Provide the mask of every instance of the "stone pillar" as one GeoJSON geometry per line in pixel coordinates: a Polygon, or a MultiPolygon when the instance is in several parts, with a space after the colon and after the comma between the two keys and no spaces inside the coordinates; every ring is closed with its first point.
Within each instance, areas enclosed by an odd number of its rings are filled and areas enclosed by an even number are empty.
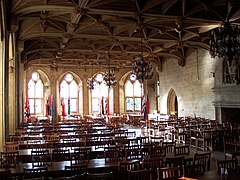
{"type": "Polygon", "coordinates": [[[50,91],[51,93],[49,94],[53,96],[54,110],[54,116],[52,120],[53,123],[58,121],[58,106],[57,106],[59,99],[57,95],[59,94],[57,92],[59,89],[57,85],[58,85],[58,82],[56,81],[57,77],[56,71],[52,70],[52,73],[50,79],[50,91]]]}
{"type": "Polygon", "coordinates": [[[87,87],[87,80],[88,76],[86,75],[84,75],[83,78],[83,83],[82,81],[83,89],[83,114],[87,114],[91,113],[89,111],[89,99],[88,97],[90,96],[89,91],[87,87]]]}
{"type": "Polygon", "coordinates": [[[115,113],[120,114],[119,101],[120,97],[119,88],[119,79],[117,85],[113,87],[113,106],[114,104],[113,113],[115,113]]]}

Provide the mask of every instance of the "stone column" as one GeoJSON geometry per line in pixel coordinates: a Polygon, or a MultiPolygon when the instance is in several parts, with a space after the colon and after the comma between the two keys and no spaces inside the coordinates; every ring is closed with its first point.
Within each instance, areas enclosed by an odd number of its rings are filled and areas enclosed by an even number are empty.
{"type": "Polygon", "coordinates": [[[87,87],[87,79],[88,77],[89,76],[85,75],[83,77],[83,83],[82,81],[83,89],[83,114],[89,114],[89,99],[88,97],[90,96],[89,91],[87,87]]]}

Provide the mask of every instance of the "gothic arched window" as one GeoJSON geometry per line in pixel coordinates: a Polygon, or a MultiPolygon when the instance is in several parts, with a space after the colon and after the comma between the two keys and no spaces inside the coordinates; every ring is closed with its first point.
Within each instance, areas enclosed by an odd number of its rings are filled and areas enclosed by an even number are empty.
{"type": "Polygon", "coordinates": [[[77,83],[74,79],[72,74],[68,73],[67,73],[64,78],[60,84],[60,102],[62,102],[63,101],[65,105],[65,110],[66,114],[71,115],[71,113],[78,113],[79,101],[79,87],[77,83]]]}
{"type": "Polygon", "coordinates": [[[38,115],[42,115],[43,113],[43,85],[42,81],[38,72],[33,72],[31,78],[28,83],[28,95],[29,103],[30,113],[33,114],[38,115]]]}
{"type": "Polygon", "coordinates": [[[130,77],[131,79],[126,81],[125,86],[125,106],[126,112],[140,112],[141,110],[141,100],[143,95],[143,91],[142,84],[137,80],[131,78],[131,74],[130,77]]]}

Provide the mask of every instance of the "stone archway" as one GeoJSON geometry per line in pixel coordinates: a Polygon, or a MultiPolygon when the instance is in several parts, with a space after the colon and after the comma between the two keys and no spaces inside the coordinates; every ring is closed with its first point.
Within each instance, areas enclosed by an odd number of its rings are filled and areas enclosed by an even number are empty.
{"type": "Polygon", "coordinates": [[[178,111],[178,102],[176,94],[174,90],[172,89],[171,88],[168,94],[167,103],[167,113],[169,114],[173,114],[177,115],[178,111]]]}

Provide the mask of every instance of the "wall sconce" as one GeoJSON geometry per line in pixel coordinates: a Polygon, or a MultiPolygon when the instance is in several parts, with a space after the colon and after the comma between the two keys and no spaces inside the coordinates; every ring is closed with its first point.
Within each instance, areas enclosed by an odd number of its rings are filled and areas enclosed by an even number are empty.
{"type": "Polygon", "coordinates": [[[215,78],[215,72],[209,72],[211,73],[213,78],[215,78]]]}
{"type": "Polygon", "coordinates": [[[11,66],[9,66],[9,73],[13,73],[15,69],[15,67],[11,66]]]}

